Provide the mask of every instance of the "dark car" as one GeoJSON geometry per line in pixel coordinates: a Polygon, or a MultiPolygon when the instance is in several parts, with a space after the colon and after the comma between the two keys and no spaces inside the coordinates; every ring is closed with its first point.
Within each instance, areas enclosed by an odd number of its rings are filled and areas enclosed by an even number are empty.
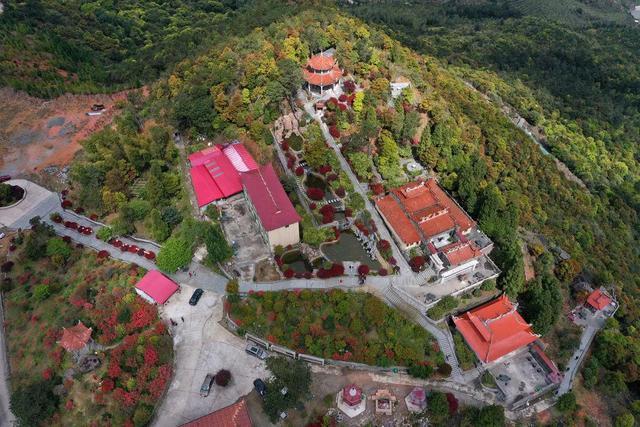
{"type": "Polygon", "coordinates": [[[207,374],[204,380],[200,390],[200,395],[203,397],[207,397],[209,394],[211,390],[215,377],[215,376],[211,374],[207,374]]]}
{"type": "Polygon", "coordinates": [[[13,178],[9,175],[0,175],[0,182],[5,182],[10,180],[13,178]]]}
{"type": "Polygon", "coordinates": [[[199,301],[204,292],[201,288],[199,288],[195,290],[189,301],[189,304],[193,306],[197,305],[197,304],[199,301]]]}
{"type": "Polygon", "coordinates": [[[253,384],[256,391],[263,399],[266,395],[267,390],[265,382],[261,379],[260,380],[259,378],[254,380],[253,384]]]}

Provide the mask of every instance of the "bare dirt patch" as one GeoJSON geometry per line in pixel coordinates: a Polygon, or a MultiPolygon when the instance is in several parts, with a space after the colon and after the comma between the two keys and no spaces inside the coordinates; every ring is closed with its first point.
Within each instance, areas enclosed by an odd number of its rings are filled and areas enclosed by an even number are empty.
{"type": "Polygon", "coordinates": [[[39,171],[48,166],[67,166],[81,147],[79,142],[110,123],[117,113],[116,102],[126,98],[127,91],[108,95],[66,95],[50,100],[35,98],[8,88],[1,88],[0,93],[0,124],[0,174],[22,176],[39,171]],[[94,103],[106,105],[102,115],[94,116],[85,115],[94,103]]]}

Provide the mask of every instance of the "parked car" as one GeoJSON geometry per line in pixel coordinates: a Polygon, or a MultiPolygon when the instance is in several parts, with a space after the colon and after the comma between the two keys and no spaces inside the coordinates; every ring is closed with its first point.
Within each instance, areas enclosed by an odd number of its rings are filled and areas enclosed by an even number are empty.
{"type": "Polygon", "coordinates": [[[1,175],[0,178],[0,182],[5,182],[10,180],[13,178],[9,175],[1,175]]]}
{"type": "Polygon", "coordinates": [[[267,390],[265,382],[261,379],[259,378],[254,380],[253,384],[256,391],[263,399],[266,395],[267,390]]]}
{"type": "Polygon", "coordinates": [[[197,304],[201,297],[204,292],[201,288],[199,288],[195,290],[189,301],[189,304],[193,306],[197,305],[197,304]]]}
{"type": "Polygon", "coordinates": [[[249,343],[246,347],[245,351],[249,354],[260,359],[261,360],[265,360],[268,356],[267,352],[261,348],[254,344],[249,343]]]}
{"type": "Polygon", "coordinates": [[[215,377],[213,374],[207,374],[205,378],[201,387],[200,392],[201,397],[207,397],[209,394],[211,390],[215,377]]]}
{"type": "Polygon", "coordinates": [[[4,238],[6,235],[3,231],[1,234],[0,232],[0,239],[4,238]]]}

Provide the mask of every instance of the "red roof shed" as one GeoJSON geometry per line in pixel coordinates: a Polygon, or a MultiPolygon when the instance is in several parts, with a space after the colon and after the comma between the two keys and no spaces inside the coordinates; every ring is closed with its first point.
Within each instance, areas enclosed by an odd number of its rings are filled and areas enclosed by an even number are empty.
{"type": "Polygon", "coordinates": [[[296,211],[281,184],[271,164],[267,164],[259,169],[248,172],[241,175],[242,183],[250,200],[254,207],[263,227],[266,231],[270,231],[293,224],[300,222],[301,218],[296,211]]]}
{"type": "Polygon", "coordinates": [[[461,316],[453,318],[454,323],[469,345],[474,351],[480,360],[486,363],[491,362],[535,341],[539,338],[516,310],[517,306],[512,303],[507,296],[503,294],[499,298],[467,312],[461,316]]]}
{"type": "Polygon", "coordinates": [[[158,271],[156,270],[150,270],[135,286],[137,293],[146,300],[152,303],[164,304],[178,289],[178,285],[158,271]]]}

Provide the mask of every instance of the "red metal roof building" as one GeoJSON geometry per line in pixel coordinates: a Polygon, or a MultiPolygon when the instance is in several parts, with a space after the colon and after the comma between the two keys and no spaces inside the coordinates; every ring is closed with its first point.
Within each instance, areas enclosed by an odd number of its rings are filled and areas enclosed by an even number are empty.
{"type": "Polygon", "coordinates": [[[517,306],[512,303],[505,294],[498,298],[479,307],[469,311],[458,317],[452,317],[457,329],[482,362],[487,363],[495,361],[515,351],[536,341],[538,337],[517,311],[517,306]]]}
{"type": "Polygon", "coordinates": [[[322,93],[326,90],[332,89],[335,85],[339,83],[343,75],[342,71],[339,67],[333,55],[325,52],[313,56],[308,60],[306,65],[303,69],[303,77],[307,84],[310,91],[322,93]]]}
{"type": "Polygon", "coordinates": [[[77,351],[85,347],[91,338],[92,328],[87,328],[80,320],[76,325],[70,328],[63,328],[63,334],[59,344],[66,350],[70,352],[77,351]]]}
{"type": "Polygon", "coordinates": [[[242,144],[236,141],[226,145],[215,145],[190,155],[189,160],[191,165],[190,174],[199,207],[203,207],[212,202],[242,192],[242,185],[240,179],[240,173],[257,169],[258,165],[242,144]]]}
{"type": "Polygon", "coordinates": [[[181,426],[183,427],[253,427],[245,399],[242,399],[231,405],[192,421],[181,426]]]}
{"type": "Polygon", "coordinates": [[[151,303],[164,304],[179,288],[177,284],[156,270],[150,270],[145,275],[135,286],[136,292],[144,299],[151,303]]]}
{"type": "Polygon", "coordinates": [[[299,229],[298,224],[301,220],[280,182],[271,164],[267,164],[258,169],[241,174],[241,180],[246,195],[254,214],[258,218],[266,240],[274,247],[280,245],[284,246],[299,243],[299,229]]]}
{"type": "Polygon", "coordinates": [[[604,293],[599,287],[589,295],[587,299],[587,303],[596,310],[602,310],[611,304],[612,300],[609,296],[604,293]]]}

